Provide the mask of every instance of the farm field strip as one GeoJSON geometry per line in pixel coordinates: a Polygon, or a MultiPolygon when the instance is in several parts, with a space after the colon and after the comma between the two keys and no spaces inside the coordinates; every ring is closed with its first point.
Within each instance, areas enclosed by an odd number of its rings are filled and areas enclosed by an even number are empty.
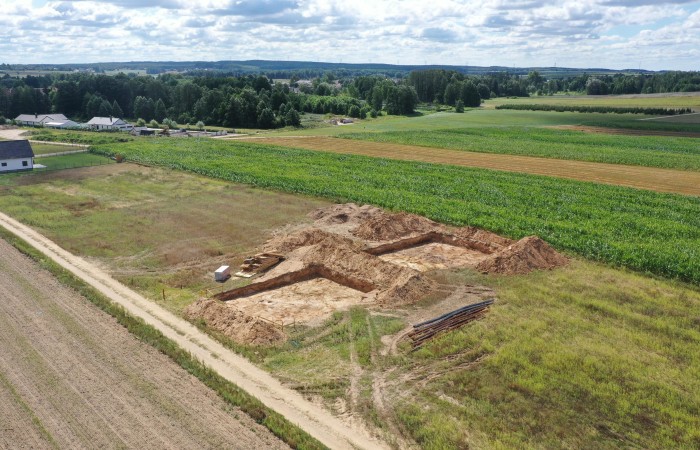
{"type": "Polygon", "coordinates": [[[183,448],[249,448],[254,447],[285,448],[284,444],[247,415],[229,407],[219,397],[164,355],[137,339],[115,321],[73,290],[63,285],[47,271],[0,238],[0,381],[0,396],[2,415],[0,430],[0,448],[140,447],[145,446],[183,448]]]}
{"type": "Polygon", "coordinates": [[[630,187],[661,192],[700,196],[700,173],[665,169],[574,161],[511,155],[488,154],[422,147],[351,140],[342,140],[334,138],[316,137],[312,138],[273,138],[250,140],[254,142],[317,151],[345,154],[351,154],[382,158],[482,168],[533,174],[630,187]]]}
{"type": "Polygon", "coordinates": [[[90,285],[135,316],[142,319],[225,378],[249,393],[331,448],[383,448],[384,444],[367,436],[359,429],[351,428],[320,407],[308,401],[300,394],[284,386],[266,372],[256,367],[246,359],[234,353],[186,321],[169,312],[111,278],[108,274],[83,259],[71,254],[37,232],[0,212],[0,225],[24,240],[58,264],[90,285]]]}

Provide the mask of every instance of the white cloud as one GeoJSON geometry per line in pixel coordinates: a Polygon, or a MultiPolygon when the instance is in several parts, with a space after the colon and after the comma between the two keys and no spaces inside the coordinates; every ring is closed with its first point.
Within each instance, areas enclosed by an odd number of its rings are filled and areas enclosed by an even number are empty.
{"type": "Polygon", "coordinates": [[[98,0],[50,1],[38,8],[23,0],[0,0],[0,62],[19,63],[42,63],[151,60],[294,59],[322,61],[451,64],[522,66],[559,65],[620,68],[638,67],[653,69],[695,69],[700,41],[700,0],[462,0],[353,0],[204,0],[196,2],[181,0],[98,0]]]}

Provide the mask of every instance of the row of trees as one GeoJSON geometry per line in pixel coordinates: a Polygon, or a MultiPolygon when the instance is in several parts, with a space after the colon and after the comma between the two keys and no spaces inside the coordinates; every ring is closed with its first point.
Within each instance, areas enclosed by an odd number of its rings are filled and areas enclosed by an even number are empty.
{"type": "Polygon", "coordinates": [[[371,85],[370,92],[360,93],[348,79],[343,86],[327,75],[310,83],[291,86],[285,83],[273,83],[266,76],[220,77],[192,77],[179,75],[145,76],[71,74],[13,79],[10,87],[6,77],[3,81],[5,88],[0,88],[0,113],[10,118],[22,113],[36,113],[59,112],[73,118],[86,120],[95,116],[109,116],[139,118],[161,122],[168,117],[180,123],[193,123],[200,121],[212,125],[267,128],[298,123],[297,118],[300,112],[327,113],[357,117],[377,116],[382,109],[388,114],[410,114],[419,102],[415,90],[407,84],[378,77],[363,77],[371,85]]]}

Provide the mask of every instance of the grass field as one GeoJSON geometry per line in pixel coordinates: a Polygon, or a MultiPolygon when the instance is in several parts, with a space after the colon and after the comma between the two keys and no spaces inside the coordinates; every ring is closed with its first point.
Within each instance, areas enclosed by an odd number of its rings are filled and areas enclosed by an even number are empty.
{"type": "MultiPolygon", "coordinates": [[[[266,191],[172,171],[120,164],[114,165],[9,178],[5,192],[0,190],[0,209],[59,242],[69,251],[92,258],[109,267],[117,279],[140,290],[178,314],[205,289],[222,289],[213,280],[213,271],[221,264],[237,265],[268,237],[271,230],[291,222],[304,220],[306,213],[327,203],[322,201],[266,191]]],[[[90,154],[94,158],[107,158],[90,154]]]]}
{"type": "Polygon", "coordinates": [[[41,155],[57,153],[72,151],[81,150],[81,148],[79,147],[47,143],[32,143],[31,145],[34,152],[35,156],[41,156],[41,155]]]}
{"type": "Polygon", "coordinates": [[[515,238],[536,234],[563,250],[573,251],[584,257],[698,283],[700,277],[700,197],[688,197],[543,177],[442,165],[399,161],[280,148],[237,142],[202,141],[195,152],[183,141],[153,141],[97,147],[96,151],[106,154],[122,153],[131,160],[195,172],[213,177],[291,192],[303,193],[338,200],[362,202],[417,213],[445,223],[478,226],[515,238]]]}
{"type": "Polygon", "coordinates": [[[700,95],[696,93],[676,93],[678,94],[624,95],[590,96],[574,95],[537,96],[521,98],[497,98],[485,101],[486,106],[492,106],[504,104],[537,104],[560,105],[592,106],[623,107],[666,108],[672,109],[689,108],[700,110],[700,95]]]}

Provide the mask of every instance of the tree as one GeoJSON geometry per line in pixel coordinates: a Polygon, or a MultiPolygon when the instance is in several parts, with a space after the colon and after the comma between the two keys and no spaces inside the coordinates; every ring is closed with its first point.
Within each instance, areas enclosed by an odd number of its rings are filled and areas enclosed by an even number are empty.
{"type": "Polygon", "coordinates": [[[142,118],[138,118],[136,122],[136,126],[138,127],[142,127],[146,126],[146,121],[142,118]]]}
{"type": "Polygon", "coordinates": [[[298,112],[293,108],[290,108],[287,112],[285,116],[285,121],[286,125],[295,127],[299,127],[301,124],[300,116],[298,112]]]}
{"type": "Polygon", "coordinates": [[[152,119],[149,123],[149,126],[152,128],[157,128],[159,127],[159,123],[157,121],[153,120],[152,119]]]}
{"type": "Polygon", "coordinates": [[[461,100],[457,100],[456,103],[455,108],[455,112],[458,113],[463,113],[464,111],[464,102],[461,100]]]}
{"type": "Polygon", "coordinates": [[[198,121],[196,125],[197,129],[201,130],[200,131],[204,130],[205,126],[204,122],[200,121],[198,121]]]}
{"type": "Polygon", "coordinates": [[[110,117],[113,115],[112,106],[109,101],[105,100],[102,100],[99,107],[97,116],[102,117],[110,117]]]}
{"type": "Polygon", "coordinates": [[[112,115],[118,118],[123,118],[124,114],[123,111],[118,103],[116,98],[112,104],[112,115]]]}
{"type": "Polygon", "coordinates": [[[490,90],[489,86],[483,83],[479,83],[477,86],[477,90],[481,99],[486,100],[490,98],[490,90]]]}
{"type": "Polygon", "coordinates": [[[166,107],[162,99],[158,99],[155,103],[154,108],[154,116],[155,120],[159,121],[163,121],[167,115],[167,112],[166,107]]]}
{"type": "Polygon", "coordinates": [[[273,128],[275,119],[274,113],[271,109],[266,107],[267,108],[262,109],[258,118],[257,123],[260,128],[265,129],[273,128]]]}
{"type": "Polygon", "coordinates": [[[467,80],[462,85],[461,98],[465,106],[472,107],[478,107],[481,103],[481,99],[479,95],[478,91],[475,85],[471,81],[467,80]]]}
{"type": "Polygon", "coordinates": [[[353,118],[359,118],[360,116],[360,111],[361,113],[359,106],[355,105],[352,105],[348,110],[348,115],[353,118]]]}
{"type": "Polygon", "coordinates": [[[586,91],[587,95],[607,95],[607,85],[601,80],[597,78],[590,78],[586,84],[586,91]]]}

